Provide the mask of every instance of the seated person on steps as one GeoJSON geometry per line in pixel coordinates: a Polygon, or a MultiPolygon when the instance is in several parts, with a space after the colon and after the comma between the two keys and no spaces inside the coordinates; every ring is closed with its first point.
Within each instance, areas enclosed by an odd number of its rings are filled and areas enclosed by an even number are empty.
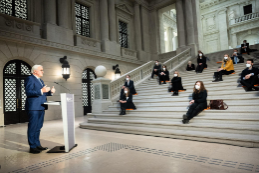
{"type": "Polygon", "coordinates": [[[235,48],[231,58],[233,60],[234,64],[241,63],[245,62],[244,61],[244,57],[243,59],[242,54],[238,53],[238,50],[236,49],[235,48]]]}
{"type": "Polygon", "coordinates": [[[246,53],[249,55],[250,55],[249,42],[248,44],[246,39],[245,41],[244,39],[243,44],[241,44],[241,54],[246,53]]]}
{"type": "Polygon", "coordinates": [[[195,70],[195,65],[191,63],[193,62],[190,61],[189,60],[186,68],[186,72],[187,71],[195,70]]]}
{"type": "Polygon", "coordinates": [[[126,115],[126,109],[133,109],[135,110],[136,108],[133,102],[132,94],[130,92],[129,88],[125,87],[124,90],[124,91],[125,92],[121,93],[119,102],[120,102],[121,111],[119,115],[126,115]]]}
{"type": "Polygon", "coordinates": [[[218,72],[214,72],[214,74],[215,80],[211,82],[216,82],[223,81],[222,76],[223,75],[227,75],[231,74],[235,72],[234,69],[233,61],[231,59],[227,53],[226,55],[225,53],[224,58],[222,61],[221,69],[220,67],[217,71],[218,72]]]}
{"type": "Polygon", "coordinates": [[[198,53],[197,62],[196,73],[202,73],[203,69],[206,68],[207,68],[206,59],[207,59],[201,51],[199,49],[198,53]]]}
{"type": "Polygon", "coordinates": [[[192,118],[196,116],[202,111],[207,108],[207,90],[206,90],[202,81],[197,81],[194,86],[193,90],[192,99],[194,99],[189,102],[190,105],[188,110],[186,114],[183,115],[183,119],[182,122],[183,124],[187,124],[192,118]]]}
{"type": "Polygon", "coordinates": [[[130,92],[132,95],[136,94],[136,91],[134,86],[134,82],[130,79],[130,75],[128,75],[126,76],[126,80],[124,86],[124,87],[128,87],[130,90],[130,92]]]}
{"type": "Polygon", "coordinates": [[[166,66],[164,65],[163,65],[162,69],[159,76],[160,76],[159,84],[161,84],[162,81],[164,85],[165,84],[167,83],[165,82],[170,80],[169,77],[169,71],[168,71],[166,66]]]}
{"type": "Polygon", "coordinates": [[[185,89],[184,89],[182,85],[181,78],[179,75],[179,73],[180,72],[176,71],[174,72],[174,76],[171,80],[171,86],[172,86],[170,90],[171,91],[175,92],[171,95],[174,96],[178,96],[178,91],[181,90],[187,90],[185,89]]]}
{"type": "Polygon", "coordinates": [[[161,65],[157,59],[155,62],[155,64],[152,71],[151,78],[155,77],[153,76],[155,75],[159,76],[159,74],[161,70],[161,65]]]}
{"type": "Polygon", "coordinates": [[[259,70],[257,68],[253,67],[253,59],[248,59],[247,62],[246,66],[247,68],[242,71],[241,75],[241,79],[240,83],[244,86],[245,86],[245,90],[248,91],[254,91],[252,90],[258,91],[258,88],[254,86],[257,83],[259,70]]]}

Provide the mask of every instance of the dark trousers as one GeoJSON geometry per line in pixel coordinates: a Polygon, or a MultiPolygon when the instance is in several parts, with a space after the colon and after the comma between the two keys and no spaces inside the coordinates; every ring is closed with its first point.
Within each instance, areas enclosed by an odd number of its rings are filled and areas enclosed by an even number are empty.
{"type": "Polygon", "coordinates": [[[166,77],[167,79],[166,75],[160,75],[160,81],[164,82],[165,84],[166,81],[166,77]]]}
{"type": "Polygon", "coordinates": [[[158,75],[159,77],[159,71],[157,70],[158,71],[153,71],[151,77],[152,78],[155,76],[153,75],[158,75]]]}
{"type": "Polygon", "coordinates": [[[198,63],[196,70],[196,72],[202,72],[204,68],[204,64],[200,65],[198,63]]]}
{"type": "Polygon", "coordinates": [[[28,130],[27,132],[29,145],[30,145],[30,148],[36,148],[37,146],[41,146],[40,139],[40,133],[41,129],[43,126],[45,110],[39,110],[37,111],[27,111],[27,113],[29,117],[28,130]]]}
{"type": "Polygon", "coordinates": [[[203,104],[193,103],[189,108],[186,115],[187,115],[188,120],[189,120],[196,116],[202,111],[204,110],[204,105],[203,104]]]}
{"type": "Polygon", "coordinates": [[[249,90],[253,88],[256,83],[256,77],[258,76],[251,76],[250,78],[245,80],[241,79],[240,83],[244,86],[248,88],[246,89],[250,89],[249,90]]]}
{"type": "Polygon", "coordinates": [[[214,75],[216,79],[218,79],[216,78],[222,79],[222,75],[228,75],[234,72],[234,70],[226,71],[227,70],[222,70],[218,72],[214,72],[214,75]]]}

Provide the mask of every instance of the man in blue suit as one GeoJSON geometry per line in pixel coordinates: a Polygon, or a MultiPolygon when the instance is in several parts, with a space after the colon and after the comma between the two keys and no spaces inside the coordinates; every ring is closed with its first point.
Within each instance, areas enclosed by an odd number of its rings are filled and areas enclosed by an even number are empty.
{"type": "Polygon", "coordinates": [[[44,70],[43,72],[43,67],[40,65],[34,65],[31,70],[32,75],[26,78],[25,83],[25,89],[27,98],[26,99],[25,109],[29,117],[28,132],[28,140],[30,147],[30,153],[35,153],[33,154],[39,153],[43,150],[47,150],[49,148],[45,147],[42,147],[39,139],[40,135],[40,132],[43,125],[45,111],[48,107],[43,103],[47,101],[47,96],[52,96],[55,92],[55,90],[54,85],[51,90],[49,86],[48,88],[40,78],[43,76],[44,70]]]}

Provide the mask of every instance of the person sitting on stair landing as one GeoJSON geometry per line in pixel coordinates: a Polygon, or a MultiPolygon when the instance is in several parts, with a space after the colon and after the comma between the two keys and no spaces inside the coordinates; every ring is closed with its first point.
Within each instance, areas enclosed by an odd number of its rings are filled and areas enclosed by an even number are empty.
{"type": "Polygon", "coordinates": [[[178,96],[178,91],[181,90],[187,90],[185,89],[184,89],[182,85],[181,78],[178,71],[176,71],[174,72],[174,76],[171,80],[171,83],[170,83],[172,86],[170,90],[171,91],[175,92],[171,95],[174,96],[178,96]]]}
{"type": "Polygon", "coordinates": [[[214,74],[215,80],[211,82],[216,82],[223,81],[222,76],[223,75],[227,75],[231,74],[235,72],[234,69],[233,61],[231,59],[227,53],[226,55],[225,53],[224,58],[222,61],[221,69],[220,67],[217,71],[218,72],[214,72],[214,74]]]}
{"type": "Polygon", "coordinates": [[[197,62],[196,73],[202,73],[202,72],[204,68],[207,68],[207,64],[206,63],[207,57],[205,57],[203,53],[199,50],[198,53],[197,62]]]}
{"type": "Polygon", "coordinates": [[[246,39],[245,41],[244,39],[243,44],[241,44],[241,54],[246,53],[249,55],[250,55],[249,42],[248,44],[246,39]]]}
{"type": "Polygon", "coordinates": [[[166,66],[164,65],[163,65],[162,69],[159,76],[160,76],[159,84],[161,84],[162,81],[164,85],[165,84],[167,83],[165,82],[170,80],[169,77],[169,71],[168,71],[166,66]]]}
{"type": "Polygon", "coordinates": [[[190,61],[189,60],[186,68],[186,72],[187,71],[195,70],[195,65],[191,63],[193,62],[190,61]]]}
{"type": "Polygon", "coordinates": [[[126,115],[126,109],[131,109],[135,110],[136,108],[133,102],[132,94],[130,93],[130,89],[126,87],[125,86],[124,91],[125,92],[121,93],[119,102],[120,102],[121,111],[119,115],[126,115]]]}
{"type": "Polygon", "coordinates": [[[231,58],[234,62],[234,64],[240,63],[244,63],[244,57],[243,59],[242,54],[238,53],[238,50],[236,49],[235,48],[231,58]]]}
{"type": "Polygon", "coordinates": [[[185,124],[189,123],[189,120],[196,116],[202,111],[207,108],[207,91],[202,81],[197,81],[194,86],[193,90],[192,99],[194,99],[189,102],[190,106],[186,114],[183,115],[183,118],[182,123],[185,124]]]}
{"type": "Polygon", "coordinates": [[[155,62],[155,64],[152,71],[151,78],[155,77],[153,76],[156,75],[159,77],[159,74],[161,70],[161,65],[157,59],[155,62]]]}
{"type": "Polygon", "coordinates": [[[245,90],[248,91],[254,91],[252,90],[258,91],[258,88],[254,86],[257,82],[258,84],[258,76],[259,70],[257,68],[253,67],[253,59],[248,59],[246,65],[247,68],[242,71],[241,75],[241,79],[240,83],[244,86],[245,86],[245,90]]]}

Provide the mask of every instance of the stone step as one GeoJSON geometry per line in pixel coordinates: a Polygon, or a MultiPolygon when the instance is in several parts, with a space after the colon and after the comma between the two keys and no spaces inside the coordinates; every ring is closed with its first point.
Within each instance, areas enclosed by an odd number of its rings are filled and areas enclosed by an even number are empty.
{"type": "Polygon", "coordinates": [[[215,124],[207,123],[194,123],[184,124],[180,121],[174,122],[176,121],[167,121],[159,120],[155,121],[151,120],[142,120],[122,119],[114,119],[94,118],[89,118],[87,123],[99,124],[120,125],[127,126],[148,127],[166,129],[186,130],[199,131],[204,131],[208,132],[209,131],[213,132],[230,133],[246,134],[259,135],[259,126],[257,125],[250,125],[248,124],[240,126],[240,124],[219,124],[213,123],[215,124]]]}
{"type": "Polygon", "coordinates": [[[136,134],[147,135],[165,137],[175,138],[182,139],[188,139],[197,141],[214,142],[235,145],[239,146],[252,147],[259,147],[259,136],[257,135],[245,134],[231,134],[227,133],[211,132],[201,131],[183,130],[169,129],[153,128],[147,127],[125,126],[119,125],[99,124],[85,123],[81,123],[80,126],[82,128],[98,130],[117,132],[126,133],[136,134]]]}

